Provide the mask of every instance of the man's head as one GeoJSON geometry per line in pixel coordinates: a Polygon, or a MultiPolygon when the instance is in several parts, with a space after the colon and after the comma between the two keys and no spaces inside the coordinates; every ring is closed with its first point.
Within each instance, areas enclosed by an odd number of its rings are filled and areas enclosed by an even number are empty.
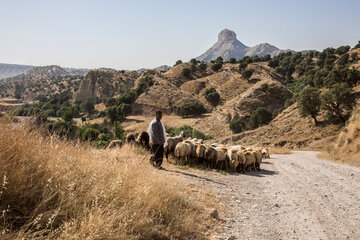
{"type": "Polygon", "coordinates": [[[156,111],[156,116],[157,120],[161,120],[162,118],[162,112],[160,111],[156,111]]]}

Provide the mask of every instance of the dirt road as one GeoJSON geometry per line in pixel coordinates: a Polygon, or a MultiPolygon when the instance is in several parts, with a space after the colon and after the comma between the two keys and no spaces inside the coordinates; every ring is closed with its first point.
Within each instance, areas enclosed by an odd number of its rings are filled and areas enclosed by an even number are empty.
{"type": "Polygon", "coordinates": [[[226,175],[216,172],[190,169],[180,170],[172,167],[171,173],[176,175],[185,180],[190,187],[207,187],[217,195],[217,201],[224,206],[224,211],[220,211],[220,218],[224,228],[224,232],[212,237],[216,239],[258,239],[360,239],[360,168],[350,166],[319,159],[316,152],[295,152],[289,155],[272,155],[270,159],[264,159],[261,172],[252,172],[244,174],[232,174],[226,175]]]}

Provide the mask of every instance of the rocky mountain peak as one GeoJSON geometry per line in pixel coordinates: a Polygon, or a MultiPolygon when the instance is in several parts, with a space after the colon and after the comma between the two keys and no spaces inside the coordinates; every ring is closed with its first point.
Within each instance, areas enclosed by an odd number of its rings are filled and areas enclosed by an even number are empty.
{"type": "Polygon", "coordinates": [[[221,31],[218,36],[218,40],[221,41],[232,41],[237,40],[236,35],[236,33],[228,29],[225,29],[221,31]]]}

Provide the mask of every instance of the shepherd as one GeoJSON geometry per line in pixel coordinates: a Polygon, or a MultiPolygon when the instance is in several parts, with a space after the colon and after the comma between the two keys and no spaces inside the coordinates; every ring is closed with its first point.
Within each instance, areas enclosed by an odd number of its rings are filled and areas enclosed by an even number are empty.
{"type": "Polygon", "coordinates": [[[148,129],[148,133],[151,139],[152,145],[151,150],[154,155],[150,157],[150,163],[160,169],[162,169],[161,165],[162,165],[163,160],[164,148],[167,146],[166,133],[165,127],[161,121],[162,117],[162,112],[160,111],[156,111],[156,116],[151,122],[148,129]]]}

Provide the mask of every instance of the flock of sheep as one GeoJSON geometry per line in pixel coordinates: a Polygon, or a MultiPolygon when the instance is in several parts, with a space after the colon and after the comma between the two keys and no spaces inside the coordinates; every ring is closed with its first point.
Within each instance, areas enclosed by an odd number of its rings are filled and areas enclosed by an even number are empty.
{"type": "MultiPolygon", "coordinates": [[[[196,163],[203,164],[208,167],[223,170],[230,170],[237,172],[242,172],[254,170],[255,171],[260,171],[260,165],[263,158],[270,158],[268,148],[251,148],[238,145],[230,146],[226,146],[214,143],[212,144],[204,144],[202,139],[191,138],[185,139],[183,131],[178,136],[174,137],[167,136],[167,145],[164,150],[167,161],[169,161],[169,154],[172,154],[176,160],[176,164],[184,165],[196,161],[196,163]]],[[[139,134],[129,134],[126,138],[127,143],[132,144],[136,144],[149,150],[150,150],[149,137],[148,132],[143,132],[139,134]]],[[[118,142],[110,143],[109,148],[122,145],[121,139],[116,141],[118,142]]]]}
{"type": "Polygon", "coordinates": [[[170,153],[173,153],[177,163],[180,163],[181,165],[189,163],[190,161],[194,159],[199,163],[205,164],[207,167],[224,170],[230,169],[237,172],[242,172],[254,170],[255,171],[260,171],[260,165],[263,158],[270,158],[268,148],[257,148],[255,149],[238,145],[230,146],[226,146],[214,143],[212,144],[204,144],[202,139],[190,138],[184,140],[183,132],[179,136],[173,137],[167,137],[168,146],[165,149],[165,153],[167,160],[170,153]]]}

